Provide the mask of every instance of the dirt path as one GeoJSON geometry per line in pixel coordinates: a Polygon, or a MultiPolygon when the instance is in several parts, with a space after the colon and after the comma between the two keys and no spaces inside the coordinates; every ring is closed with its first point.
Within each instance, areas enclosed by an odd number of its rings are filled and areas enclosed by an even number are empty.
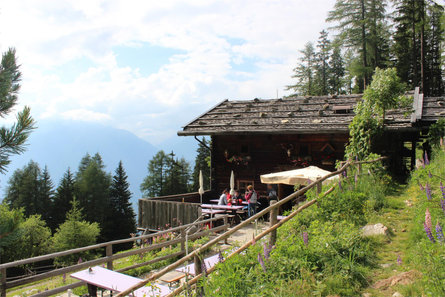
{"type": "Polygon", "coordinates": [[[409,197],[411,196],[406,188],[401,188],[393,195],[388,197],[388,207],[384,209],[382,213],[373,219],[373,223],[381,223],[388,228],[388,236],[379,239],[380,243],[377,254],[378,260],[377,267],[372,270],[372,275],[369,281],[369,287],[363,291],[363,296],[393,296],[393,294],[400,291],[401,286],[411,283],[415,279],[419,277],[412,264],[409,263],[407,253],[409,241],[408,239],[410,229],[414,215],[413,204],[409,197]]]}

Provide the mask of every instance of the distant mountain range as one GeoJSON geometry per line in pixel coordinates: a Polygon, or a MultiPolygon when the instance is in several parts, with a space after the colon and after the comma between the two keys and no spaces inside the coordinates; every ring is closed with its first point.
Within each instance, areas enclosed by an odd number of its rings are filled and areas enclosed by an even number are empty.
{"type": "Polygon", "coordinates": [[[23,167],[31,160],[36,162],[43,168],[47,165],[53,182],[56,187],[67,168],[71,168],[72,172],[76,172],[81,159],[87,152],[92,156],[98,151],[103,159],[107,171],[113,173],[121,159],[127,173],[132,193],[132,201],[137,213],[137,201],[142,195],[139,188],[142,181],[147,174],[147,164],[156,152],[162,149],[168,152],[174,151],[177,156],[186,158],[192,165],[196,154],[197,141],[190,137],[173,137],[157,147],[127,131],[92,123],[76,121],[39,121],[37,130],[33,131],[28,141],[29,145],[25,154],[14,156],[6,174],[0,176],[0,190],[2,199],[10,177],[15,170],[23,167]]]}

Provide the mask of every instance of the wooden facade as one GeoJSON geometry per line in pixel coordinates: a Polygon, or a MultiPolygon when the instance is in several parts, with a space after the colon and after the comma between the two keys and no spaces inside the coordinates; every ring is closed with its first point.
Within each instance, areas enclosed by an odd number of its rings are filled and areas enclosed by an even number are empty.
{"type": "MultiPolygon", "coordinates": [[[[212,140],[211,154],[212,176],[212,190],[218,192],[229,186],[229,179],[231,170],[235,172],[236,186],[242,190],[248,184],[252,184],[260,192],[265,190],[265,186],[260,183],[261,174],[293,169],[313,165],[329,170],[334,170],[335,161],[343,159],[345,146],[348,142],[349,126],[354,116],[354,107],[361,98],[361,94],[340,96],[296,97],[264,100],[259,99],[236,101],[225,100],[185,126],[177,134],[184,136],[210,135],[212,140]]],[[[430,125],[445,115],[445,97],[424,98],[417,87],[416,90],[407,94],[413,96],[413,109],[386,110],[384,133],[373,146],[376,152],[390,157],[388,167],[397,175],[403,175],[406,167],[412,167],[415,163],[415,146],[426,134],[430,125]]]]}
{"type": "Polygon", "coordinates": [[[253,184],[257,191],[264,192],[267,186],[260,183],[260,175],[275,172],[304,167],[310,165],[314,165],[327,170],[333,170],[335,166],[335,161],[343,158],[345,144],[348,140],[348,134],[342,134],[305,134],[301,135],[293,134],[278,135],[274,134],[256,135],[222,135],[212,136],[212,189],[219,191],[229,186],[229,179],[232,169],[235,175],[235,186],[243,191],[248,184],[253,184]]]}

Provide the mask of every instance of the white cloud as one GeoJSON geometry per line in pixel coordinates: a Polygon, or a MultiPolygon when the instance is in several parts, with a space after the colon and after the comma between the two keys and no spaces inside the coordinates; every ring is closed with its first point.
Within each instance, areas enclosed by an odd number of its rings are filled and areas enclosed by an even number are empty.
{"type": "Polygon", "coordinates": [[[105,122],[111,120],[111,119],[110,115],[102,113],[84,109],[74,109],[76,110],[71,110],[61,113],[62,118],[70,120],[80,121],[95,122],[105,122]]]}
{"type": "Polygon", "coordinates": [[[0,9],[0,26],[5,29],[0,32],[0,49],[4,50],[11,45],[16,47],[24,75],[21,104],[30,105],[36,118],[48,118],[67,117],[81,120],[100,121],[113,126],[126,129],[155,143],[172,135],[185,123],[211,106],[225,98],[266,98],[284,94],[284,86],[291,82],[290,75],[298,56],[298,51],[308,41],[317,39],[319,31],[326,28],[324,21],[328,10],[333,7],[335,0],[289,1],[256,0],[236,1],[197,0],[193,1],[165,0],[161,1],[87,0],[57,1],[47,0],[6,1],[0,9]],[[173,56],[157,72],[145,75],[135,67],[117,65],[115,46],[142,47],[147,44],[180,50],[184,52],[173,56]],[[69,70],[67,66],[74,63],[80,59],[91,61],[71,80],[66,80],[69,70]],[[242,63],[254,63],[254,70],[246,72],[241,71],[242,63]],[[239,64],[236,70],[232,70],[232,63],[239,64]]]}

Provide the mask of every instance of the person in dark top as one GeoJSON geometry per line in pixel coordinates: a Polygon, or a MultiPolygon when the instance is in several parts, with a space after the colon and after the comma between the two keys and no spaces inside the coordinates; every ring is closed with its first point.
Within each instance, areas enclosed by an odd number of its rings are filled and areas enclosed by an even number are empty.
{"type": "Polygon", "coordinates": [[[268,184],[267,187],[268,197],[269,201],[274,200],[278,200],[277,193],[274,187],[272,186],[274,185],[268,184]]]}
{"type": "Polygon", "coordinates": [[[242,205],[242,201],[244,200],[241,194],[240,194],[239,190],[235,190],[235,193],[233,197],[231,198],[235,201],[236,205],[242,205]]]}

